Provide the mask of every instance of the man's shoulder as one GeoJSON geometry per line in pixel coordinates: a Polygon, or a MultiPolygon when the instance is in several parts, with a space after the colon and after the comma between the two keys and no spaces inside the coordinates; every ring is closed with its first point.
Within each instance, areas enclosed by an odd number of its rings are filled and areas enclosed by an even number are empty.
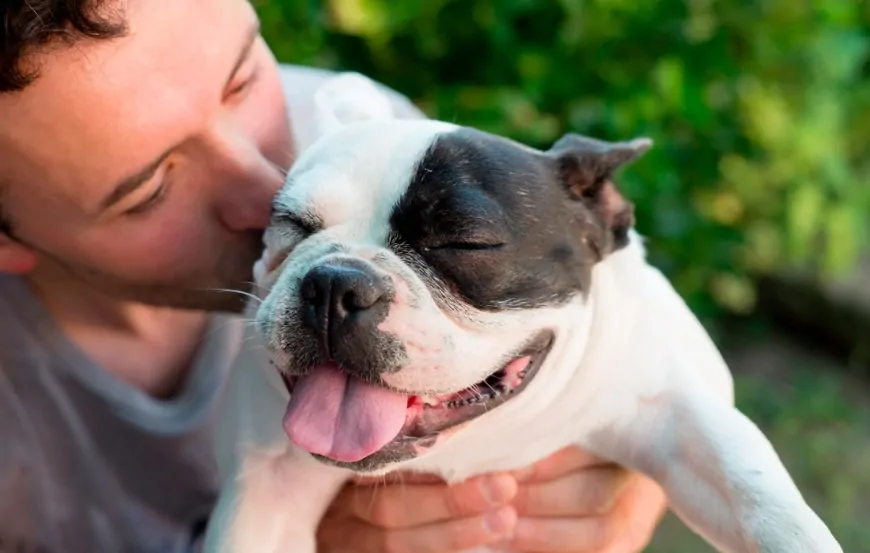
{"type": "MultiPolygon", "coordinates": [[[[279,64],[279,71],[297,144],[303,147],[311,142],[313,135],[313,100],[316,90],[330,78],[338,75],[335,71],[318,68],[285,64],[279,64]]],[[[406,96],[393,89],[375,81],[376,85],[381,88],[391,100],[396,117],[404,119],[425,118],[425,114],[406,96]]]]}

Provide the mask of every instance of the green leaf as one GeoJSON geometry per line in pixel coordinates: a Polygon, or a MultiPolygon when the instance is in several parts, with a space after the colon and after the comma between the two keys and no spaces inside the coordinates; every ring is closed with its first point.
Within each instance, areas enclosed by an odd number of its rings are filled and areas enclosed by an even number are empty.
{"type": "Polygon", "coordinates": [[[788,241],[792,258],[799,263],[805,263],[810,259],[812,243],[817,234],[817,230],[822,223],[822,215],[825,205],[825,199],[820,189],[809,182],[805,182],[794,190],[788,201],[788,241]]]}
{"type": "Polygon", "coordinates": [[[846,271],[856,260],[859,253],[857,237],[861,234],[859,214],[853,205],[841,204],[830,208],[826,214],[825,231],[826,245],[824,270],[830,275],[839,275],[846,271]]]}

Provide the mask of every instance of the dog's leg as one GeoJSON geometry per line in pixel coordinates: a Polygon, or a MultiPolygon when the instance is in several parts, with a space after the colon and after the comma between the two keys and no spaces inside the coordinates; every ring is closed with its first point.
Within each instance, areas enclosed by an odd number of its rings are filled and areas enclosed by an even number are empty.
{"type": "MultiPolygon", "coordinates": [[[[205,543],[205,553],[315,553],[315,532],[323,513],[347,476],[347,471],[319,463],[308,454],[291,445],[284,434],[281,422],[287,403],[286,395],[282,395],[283,382],[258,347],[244,347],[229,376],[215,431],[215,447],[222,483],[219,499],[208,526],[205,543]]],[[[246,344],[251,344],[255,336],[251,327],[247,326],[246,344]]]]}
{"type": "Polygon", "coordinates": [[[218,505],[213,514],[205,546],[205,553],[316,553],[316,529],[323,515],[339,489],[347,478],[347,471],[324,465],[291,447],[285,452],[262,452],[248,456],[237,479],[222,490],[218,505]]]}
{"type": "Polygon", "coordinates": [[[647,474],[662,485],[668,496],[671,508],[691,528],[725,553],[841,553],[841,549],[827,527],[805,502],[772,446],[757,426],[735,408],[702,389],[665,392],[639,399],[636,411],[616,424],[595,433],[586,446],[600,454],[647,474]]]}
{"type": "Polygon", "coordinates": [[[704,328],[660,272],[647,265],[641,270],[628,270],[599,281],[606,299],[611,297],[613,317],[600,319],[594,329],[597,347],[588,353],[588,367],[609,367],[591,402],[583,407],[591,423],[580,444],[600,456],[647,474],[665,488],[671,508],[687,525],[725,553],[839,553],[843,551],[823,522],[808,506],[769,441],[757,426],[735,408],[730,371],[704,328]]]}

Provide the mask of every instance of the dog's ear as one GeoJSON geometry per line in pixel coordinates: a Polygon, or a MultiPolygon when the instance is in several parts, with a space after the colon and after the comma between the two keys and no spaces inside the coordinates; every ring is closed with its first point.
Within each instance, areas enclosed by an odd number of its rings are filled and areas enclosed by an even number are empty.
{"type": "Polygon", "coordinates": [[[356,122],[369,120],[394,118],[392,105],[388,96],[370,79],[358,73],[347,72],[331,78],[318,88],[314,95],[315,117],[320,135],[328,134],[346,125],[356,122]]]}
{"type": "Polygon", "coordinates": [[[609,142],[572,133],[564,135],[546,152],[556,160],[559,174],[571,198],[587,205],[590,210],[600,218],[612,235],[612,248],[624,247],[628,239],[628,232],[634,224],[634,206],[624,198],[612,180],[613,173],[620,167],[637,159],[652,147],[652,140],[645,138],[638,138],[623,142],[609,142]]]}

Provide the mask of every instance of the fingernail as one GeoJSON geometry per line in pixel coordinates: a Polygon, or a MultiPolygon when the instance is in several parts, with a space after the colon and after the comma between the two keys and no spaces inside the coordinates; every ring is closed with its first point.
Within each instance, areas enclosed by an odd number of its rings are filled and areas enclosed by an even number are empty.
{"type": "Polygon", "coordinates": [[[501,505],[512,499],[516,492],[516,481],[512,477],[505,475],[489,477],[481,481],[482,492],[484,497],[490,505],[495,506],[501,505]]]}
{"type": "Polygon", "coordinates": [[[488,513],[484,518],[484,524],[488,532],[494,536],[507,538],[511,536],[513,530],[517,520],[517,515],[513,508],[509,507],[505,507],[496,511],[488,513]]]}

